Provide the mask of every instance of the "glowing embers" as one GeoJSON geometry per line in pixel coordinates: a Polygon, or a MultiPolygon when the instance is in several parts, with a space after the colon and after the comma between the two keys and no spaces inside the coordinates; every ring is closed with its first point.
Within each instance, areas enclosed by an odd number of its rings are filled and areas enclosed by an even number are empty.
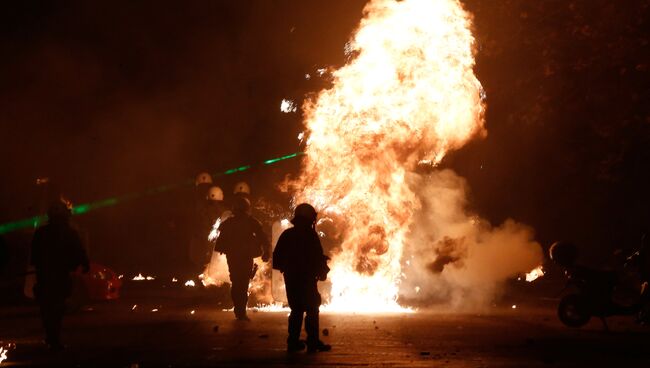
{"type": "Polygon", "coordinates": [[[151,281],[155,280],[155,277],[151,276],[143,276],[140,272],[139,274],[133,277],[132,280],[135,281],[145,281],[143,280],[151,281]]]}

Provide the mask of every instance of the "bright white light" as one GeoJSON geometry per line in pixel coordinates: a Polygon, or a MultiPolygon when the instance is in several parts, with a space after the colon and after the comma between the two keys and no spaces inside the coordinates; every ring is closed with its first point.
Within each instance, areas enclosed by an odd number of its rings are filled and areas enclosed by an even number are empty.
{"type": "Polygon", "coordinates": [[[147,281],[155,280],[155,277],[151,276],[143,276],[140,272],[139,274],[132,278],[132,280],[136,281],[149,280],[147,281]]]}
{"type": "Polygon", "coordinates": [[[285,99],[283,99],[281,103],[280,110],[285,113],[297,112],[297,107],[295,103],[291,100],[285,99]]]}
{"type": "Polygon", "coordinates": [[[195,286],[195,282],[193,280],[190,280],[186,281],[184,285],[186,286],[193,287],[195,286]]]}
{"type": "Polygon", "coordinates": [[[7,351],[4,347],[0,347],[0,364],[8,358],[7,355],[7,351]]]}
{"type": "Polygon", "coordinates": [[[526,281],[530,282],[534,281],[540,277],[544,276],[544,274],[542,266],[538,266],[538,267],[534,269],[525,275],[526,281]]]}
{"type": "Polygon", "coordinates": [[[220,225],[222,221],[221,217],[219,218],[217,218],[217,219],[213,225],[211,230],[208,236],[208,240],[212,242],[216,241],[220,233],[219,230],[220,225]]]}

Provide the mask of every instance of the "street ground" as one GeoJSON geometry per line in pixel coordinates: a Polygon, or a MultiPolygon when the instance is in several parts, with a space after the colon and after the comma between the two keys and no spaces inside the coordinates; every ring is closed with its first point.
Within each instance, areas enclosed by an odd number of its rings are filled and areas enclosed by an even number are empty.
{"type": "Polygon", "coordinates": [[[41,343],[42,334],[36,308],[31,302],[0,306],[0,342],[16,344],[1,367],[44,365],[58,366],[125,367],[174,366],[265,366],[269,367],[312,366],[454,367],[650,367],[650,330],[634,325],[632,318],[612,318],[608,320],[611,331],[605,332],[599,320],[593,320],[584,328],[575,330],[562,326],[556,318],[553,299],[521,301],[514,310],[510,304],[493,307],[482,313],[461,313],[422,311],[410,314],[375,315],[322,313],[320,328],[328,333],[321,339],[333,345],[332,352],[313,354],[285,352],[287,312],[250,312],[251,322],[239,322],[217,302],[217,296],[198,288],[194,290],[174,289],[126,289],[122,298],[116,301],[96,303],[68,315],[64,323],[63,339],[68,349],[59,353],[50,353],[41,343]]]}

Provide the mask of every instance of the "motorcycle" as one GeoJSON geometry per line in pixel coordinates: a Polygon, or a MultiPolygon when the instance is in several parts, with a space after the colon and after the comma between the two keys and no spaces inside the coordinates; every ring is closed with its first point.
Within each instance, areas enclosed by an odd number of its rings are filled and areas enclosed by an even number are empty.
{"type": "Polygon", "coordinates": [[[567,279],[566,289],[573,290],[562,297],[558,306],[558,316],[561,322],[569,327],[576,328],[582,327],[590,321],[592,317],[600,318],[605,329],[609,330],[605,317],[620,315],[632,316],[636,315],[637,323],[644,324],[650,323],[650,293],[648,289],[648,282],[650,278],[649,256],[648,251],[643,243],[640,249],[627,258],[623,267],[627,275],[632,274],[641,286],[633,301],[624,303],[615,299],[616,291],[624,287],[619,274],[615,271],[597,270],[575,264],[578,249],[569,243],[557,242],[550,249],[551,259],[564,268],[567,279]]]}

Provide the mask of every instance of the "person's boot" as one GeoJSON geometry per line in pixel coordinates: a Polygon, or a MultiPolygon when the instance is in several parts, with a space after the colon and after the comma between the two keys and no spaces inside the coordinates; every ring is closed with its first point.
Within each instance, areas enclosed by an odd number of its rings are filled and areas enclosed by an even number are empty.
{"type": "Polygon", "coordinates": [[[236,320],[241,321],[250,321],[250,319],[245,312],[244,313],[240,313],[236,314],[236,320]]]}
{"type": "Polygon", "coordinates": [[[299,340],[288,340],[287,343],[287,352],[296,352],[301,351],[305,349],[305,344],[303,341],[299,340]]]}
{"type": "Polygon", "coordinates": [[[323,343],[323,342],[319,340],[316,342],[312,343],[308,343],[307,350],[308,353],[325,352],[330,351],[332,347],[328,344],[323,343]]]}

